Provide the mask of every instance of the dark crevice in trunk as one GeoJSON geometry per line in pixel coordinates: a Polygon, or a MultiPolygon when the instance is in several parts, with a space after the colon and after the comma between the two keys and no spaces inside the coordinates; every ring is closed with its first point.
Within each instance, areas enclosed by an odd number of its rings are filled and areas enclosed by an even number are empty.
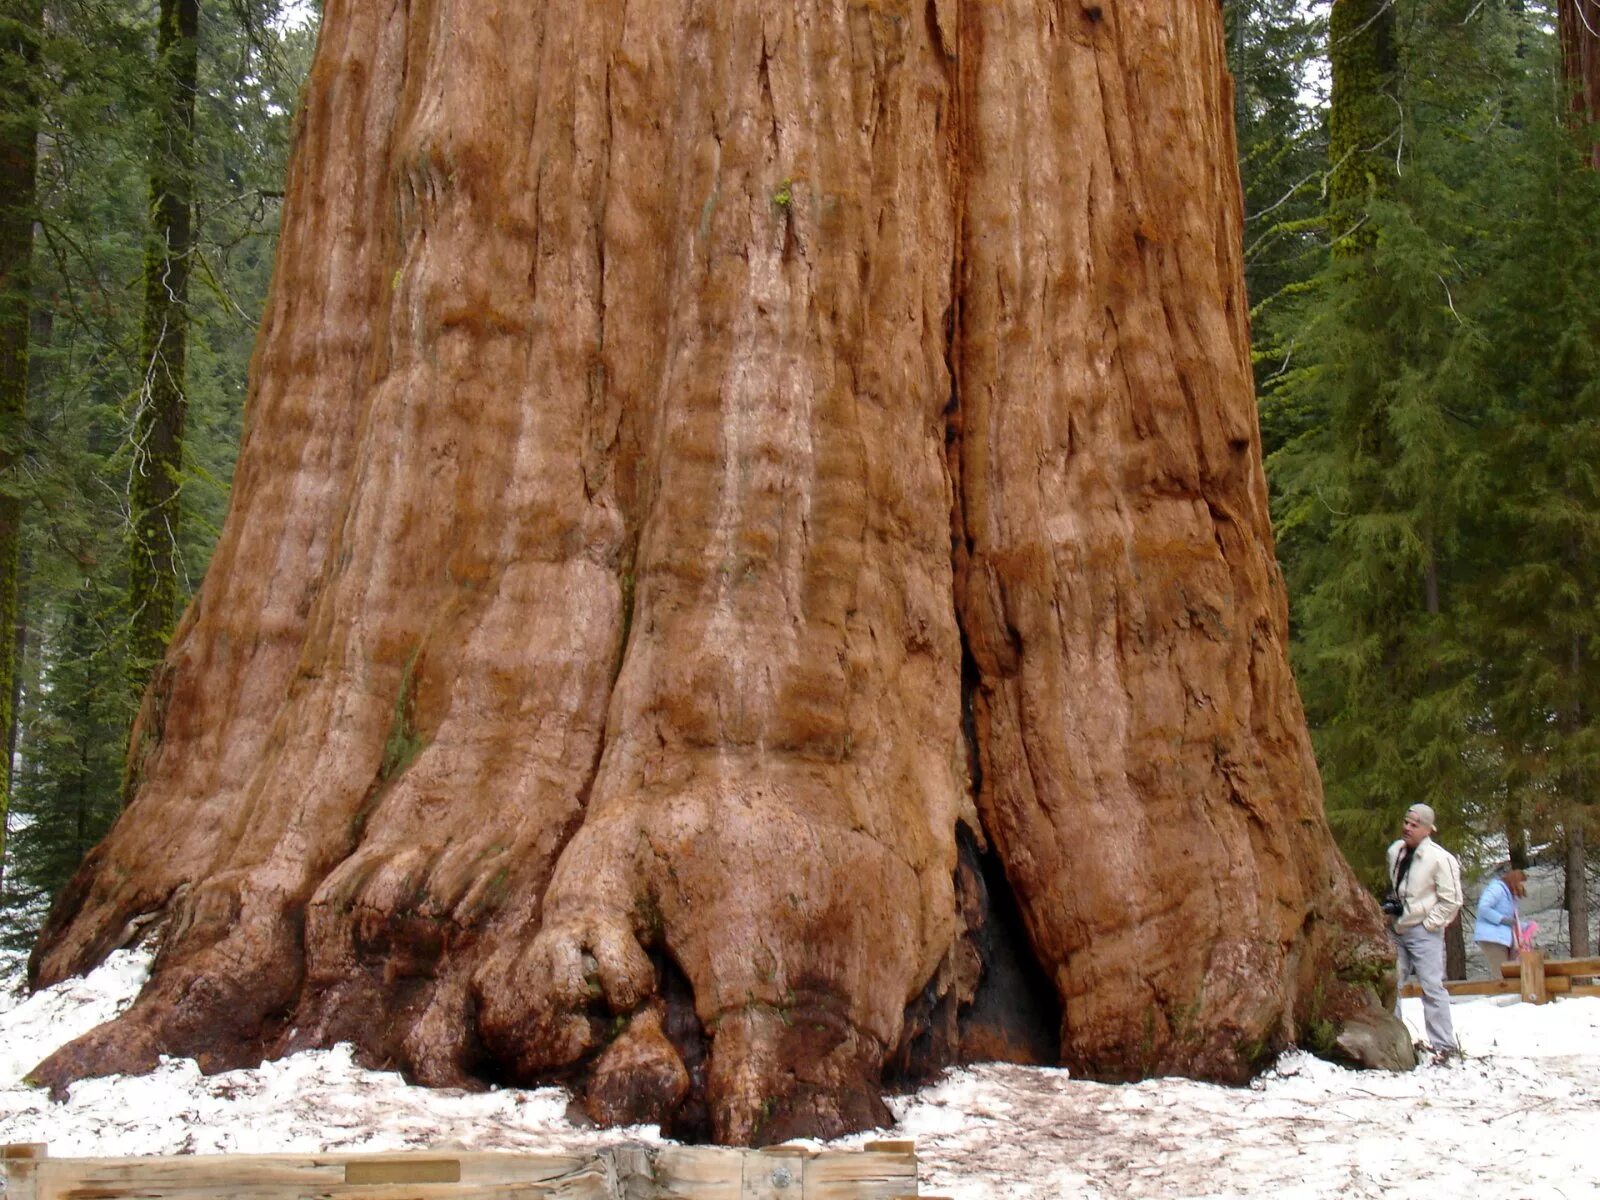
{"type": "Polygon", "coordinates": [[[658,950],[650,952],[656,967],[658,993],[665,1007],[662,1031],[682,1060],[690,1079],[689,1093],[661,1129],[663,1134],[689,1144],[707,1144],[713,1141],[711,1113],[707,1096],[707,1077],[710,1049],[710,1039],[696,1012],[692,985],[682,970],[669,955],[658,950]]]}
{"type": "Polygon", "coordinates": [[[945,1068],[961,1060],[958,1010],[959,998],[953,990],[940,991],[941,977],[937,975],[907,1008],[903,1041],[884,1063],[883,1084],[891,1092],[911,1092],[935,1079],[945,1068]]]}
{"type": "Polygon", "coordinates": [[[1061,1061],[1062,1008],[1055,987],[1035,955],[1019,905],[1005,875],[1003,862],[996,849],[980,850],[975,839],[961,829],[959,850],[963,867],[970,870],[978,885],[977,903],[984,917],[981,925],[968,930],[984,967],[973,1002],[960,1013],[960,1061],[1005,1061],[1050,1066],[1061,1061]]]}

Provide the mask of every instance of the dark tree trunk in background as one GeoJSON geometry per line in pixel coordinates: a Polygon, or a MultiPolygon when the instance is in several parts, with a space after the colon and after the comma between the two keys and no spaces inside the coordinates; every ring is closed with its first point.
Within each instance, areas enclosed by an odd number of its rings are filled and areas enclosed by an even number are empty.
{"type": "Polygon", "coordinates": [[[1231,109],[1218,6],[1201,0],[1066,9],[1044,3],[572,1],[489,8],[432,0],[401,7],[344,0],[328,5],[289,185],[279,264],[260,341],[232,509],[209,573],[144,701],[132,754],[133,803],[66,890],[31,961],[36,986],[94,965],[148,915],[167,921],[163,951],[137,1005],[39,1068],[50,1083],[192,1053],[210,1070],[341,1038],[429,1083],[565,1078],[596,1116],[743,1143],[880,1122],[884,1066],[1048,1050],[1078,1070],[1118,1078],[1163,1071],[1240,1081],[1302,1031],[1381,1013],[1389,955],[1376,912],[1335,850],[1286,653],[1286,602],[1273,557],[1250,380],[1231,109]],[[1023,1009],[1056,1023],[1046,1036],[995,1034],[1023,1009]]]}
{"type": "Polygon", "coordinates": [[[1330,171],[1328,186],[1329,231],[1335,254],[1364,254],[1372,248],[1374,232],[1364,221],[1369,202],[1392,194],[1396,176],[1396,153],[1401,113],[1392,95],[1398,67],[1393,0],[1334,0],[1329,15],[1330,107],[1328,116],[1330,171]]]}
{"type": "MultiPolygon", "coordinates": [[[[1600,0],[1557,0],[1557,21],[1562,54],[1562,74],[1571,94],[1570,109],[1574,123],[1593,137],[1589,158],[1590,165],[1600,171],[1600,0]]],[[[1566,821],[1565,889],[1572,953],[1577,958],[1591,954],[1585,825],[1592,807],[1583,778],[1575,778],[1569,799],[1573,804],[1566,821]]],[[[1583,651],[1581,638],[1574,636],[1570,660],[1575,678],[1581,678],[1583,651]]],[[[1583,713],[1575,703],[1569,719],[1573,730],[1582,727],[1583,713]]]]}
{"type": "Polygon", "coordinates": [[[1445,939],[1446,957],[1445,978],[1449,980],[1463,980],[1467,978],[1466,950],[1463,915],[1459,912],[1447,927],[1445,939]]]}
{"type": "Polygon", "coordinates": [[[131,660],[141,682],[165,650],[180,595],[178,536],[186,397],[185,372],[189,323],[188,294],[194,244],[192,163],[194,110],[197,69],[198,0],[160,0],[156,69],[154,75],[156,137],[150,152],[150,227],[145,254],[141,366],[144,374],[134,401],[132,464],[130,470],[130,556],[131,660]]]}
{"type": "Polygon", "coordinates": [[[1578,807],[1569,816],[1565,829],[1565,901],[1569,922],[1570,953],[1574,957],[1589,957],[1592,945],[1589,930],[1590,912],[1588,889],[1585,823],[1586,812],[1578,807]]]}
{"type": "MultiPolygon", "coordinates": [[[[42,15],[41,0],[0,0],[0,161],[0,734],[9,750],[15,717],[15,690],[18,662],[19,586],[23,505],[16,487],[16,463],[22,450],[29,376],[30,295],[36,180],[38,119],[34,74],[42,15]]],[[[0,892],[4,882],[7,818],[10,807],[12,758],[9,751],[0,765],[0,892]]]]}

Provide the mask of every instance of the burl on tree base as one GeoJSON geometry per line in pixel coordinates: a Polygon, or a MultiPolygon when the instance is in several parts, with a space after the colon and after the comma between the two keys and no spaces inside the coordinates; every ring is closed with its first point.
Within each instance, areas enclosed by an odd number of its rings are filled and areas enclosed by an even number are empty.
{"type": "Polygon", "coordinates": [[[340,1039],[428,1084],[568,1080],[595,1116],[735,1143],[840,1133],[885,1121],[884,1082],[965,1058],[1045,1059],[1106,1079],[1174,1072],[1237,1082],[1291,1040],[1328,1042],[1351,1017],[1382,1023],[1388,952],[1377,915],[1334,848],[1286,652],[1286,599],[1274,560],[1252,398],[1229,90],[1216,2],[565,0],[519,5],[334,0],[328,7],[293,160],[276,281],[260,338],[232,509],[208,576],[146,697],[130,759],[130,806],[56,906],[30,965],[36,987],[93,966],[153,913],[165,928],[151,983],[127,1014],[61,1050],[35,1072],[50,1085],[190,1054],[212,1071],[340,1039]]]}

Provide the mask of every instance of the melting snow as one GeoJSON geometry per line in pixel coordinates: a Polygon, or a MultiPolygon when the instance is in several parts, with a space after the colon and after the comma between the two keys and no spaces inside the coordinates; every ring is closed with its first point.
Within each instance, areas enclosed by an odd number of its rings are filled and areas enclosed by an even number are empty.
{"type": "MultiPolygon", "coordinates": [[[[1457,1198],[1572,1200],[1600,1193],[1600,1001],[1585,996],[1534,1008],[1509,998],[1459,1000],[1452,1009],[1467,1061],[1398,1075],[1351,1071],[1293,1052],[1249,1088],[1229,1089],[1175,1078],[1122,1086],[1073,1081],[1065,1071],[995,1065],[953,1070],[929,1088],[890,1101],[898,1123],[890,1135],[917,1139],[924,1192],[966,1200],[1107,1200],[1134,1197],[1274,1197],[1278,1200],[1457,1198]]],[[[357,1068],[348,1047],[305,1053],[255,1069],[202,1077],[191,1060],[167,1060],[151,1075],[83,1081],[58,1105],[20,1078],[50,1051],[126,1007],[147,976],[147,958],[121,951],[87,979],[72,980],[29,998],[0,994],[0,1142],[46,1142],[55,1156],[428,1148],[576,1150],[620,1141],[659,1140],[655,1129],[593,1130],[568,1120],[566,1093],[552,1088],[474,1093],[408,1087],[397,1075],[357,1068]]],[[[1420,1029],[1420,1002],[1406,1001],[1405,1016],[1420,1029]]]]}

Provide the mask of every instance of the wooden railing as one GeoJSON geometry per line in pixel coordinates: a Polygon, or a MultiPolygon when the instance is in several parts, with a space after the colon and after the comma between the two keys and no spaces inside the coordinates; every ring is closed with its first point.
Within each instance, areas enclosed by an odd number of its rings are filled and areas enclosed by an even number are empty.
{"type": "Polygon", "coordinates": [[[440,1151],[350,1155],[213,1155],[119,1158],[51,1158],[42,1144],[10,1145],[1,1150],[6,1200],[212,1200],[234,1197],[263,1200],[546,1200],[913,1200],[917,1197],[917,1161],[912,1141],[867,1143],[863,1151],[815,1152],[801,1147],[743,1150],[711,1147],[620,1145],[585,1154],[536,1154],[440,1151]]]}
{"type": "Polygon", "coordinates": [[[1563,994],[1582,995],[1600,995],[1600,986],[1595,986],[1594,977],[1600,976],[1600,958],[1564,959],[1546,960],[1539,950],[1523,952],[1516,960],[1502,964],[1501,971],[1505,980],[1516,979],[1522,1000],[1533,1003],[1546,1003],[1555,995],[1563,994]]]}
{"type": "MultiPolygon", "coordinates": [[[[1525,1002],[1543,1004],[1558,996],[1600,995],[1600,985],[1593,981],[1600,976],[1600,957],[1573,959],[1545,959],[1542,952],[1535,950],[1522,953],[1518,959],[1502,964],[1501,977],[1479,980],[1446,982],[1446,991],[1455,996],[1519,994],[1525,1002]]],[[[1401,995],[1409,997],[1421,995],[1415,983],[1403,987],[1401,995]]]]}

